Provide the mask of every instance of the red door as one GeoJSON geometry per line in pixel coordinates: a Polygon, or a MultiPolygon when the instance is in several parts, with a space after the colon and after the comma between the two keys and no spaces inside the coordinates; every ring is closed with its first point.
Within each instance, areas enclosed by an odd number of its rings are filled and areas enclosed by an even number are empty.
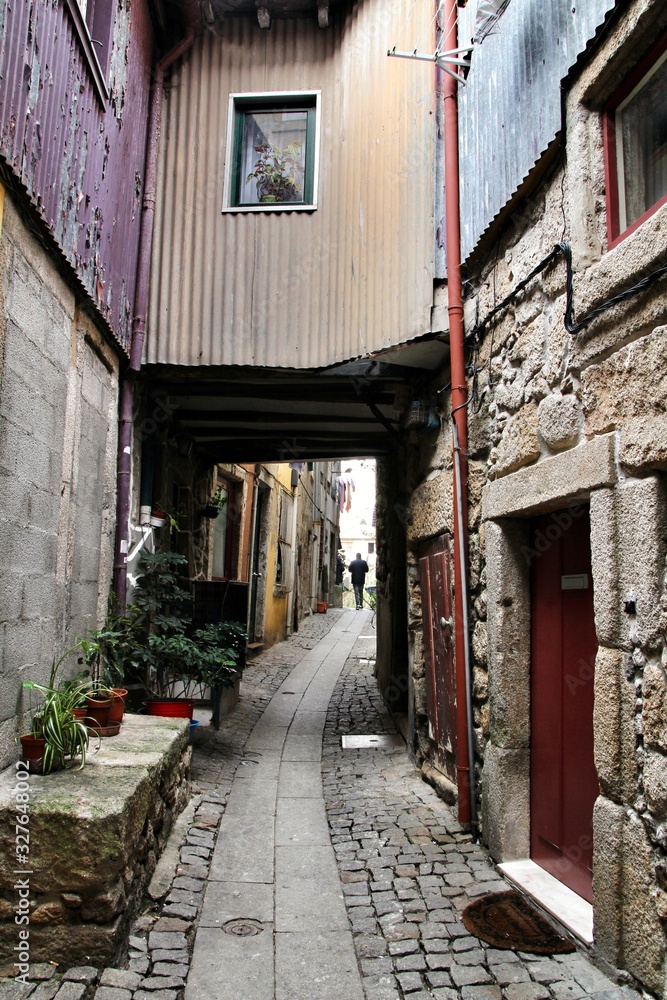
{"type": "Polygon", "coordinates": [[[453,609],[450,567],[450,535],[443,534],[424,547],[422,556],[419,561],[419,574],[422,599],[422,615],[430,736],[433,743],[434,763],[456,784],[456,715],[455,682],[453,654],[453,609]]]}
{"type": "Polygon", "coordinates": [[[595,631],[591,566],[589,513],[587,507],[576,509],[577,517],[562,511],[536,518],[532,525],[532,654],[531,677],[531,857],[536,863],[592,903],[592,810],[599,790],[593,751],[594,669],[597,643],[595,631]]]}

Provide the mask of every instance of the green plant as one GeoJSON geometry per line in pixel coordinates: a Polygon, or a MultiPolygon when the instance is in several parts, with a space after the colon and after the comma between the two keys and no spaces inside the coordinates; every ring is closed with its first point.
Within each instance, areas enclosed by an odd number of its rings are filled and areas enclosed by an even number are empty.
{"type": "Polygon", "coordinates": [[[32,735],[46,740],[42,762],[42,772],[47,775],[57,765],[65,767],[68,759],[72,760],[80,754],[81,758],[80,768],[84,766],[89,743],[89,734],[85,724],[74,716],[74,708],[79,707],[89,689],[89,682],[77,678],[58,683],[58,671],[65,659],[79,647],[78,643],[57,659],[53,658],[48,686],[27,680],[23,686],[30,693],[31,703],[33,694],[39,695],[43,700],[32,713],[32,735]]]}
{"type": "Polygon", "coordinates": [[[152,506],[152,513],[154,517],[163,517],[168,519],[170,531],[179,531],[178,513],[172,506],[161,501],[155,501],[152,506]]]}
{"type": "Polygon", "coordinates": [[[139,616],[131,605],[125,614],[119,615],[111,607],[107,624],[103,627],[90,633],[87,637],[80,640],[80,646],[83,656],[83,661],[90,670],[93,682],[109,688],[121,685],[125,677],[126,671],[132,662],[136,644],[136,634],[139,616]]]}
{"type": "Polygon", "coordinates": [[[303,180],[304,170],[301,164],[301,142],[290,143],[287,147],[281,148],[266,141],[253,148],[260,156],[246,179],[246,183],[255,178],[258,199],[273,199],[277,202],[291,202],[299,200],[299,191],[298,186],[303,180]]]}
{"type": "Polygon", "coordinates": [[[207,502],[207,506],[214,507],[220,510],[228,503],[228,496],[223,495],[223,487],[220,484],[209,498],[207,502]]]}
{"type": "Polygon", "coordinates": [[[159,697],[173,697],[177,690],[188,696],[196,686],[231,687],[242,668],[246,637],[244,629],[239,624],[226,622],[194,631],[189,611],[190,594],[179,585],[179,570],[188,564],[185,558],[175,553],[146,553],[141,559],[132,605],[127,611],[129,644],[126,660],[138,669],[147,692],[159,697]]]}

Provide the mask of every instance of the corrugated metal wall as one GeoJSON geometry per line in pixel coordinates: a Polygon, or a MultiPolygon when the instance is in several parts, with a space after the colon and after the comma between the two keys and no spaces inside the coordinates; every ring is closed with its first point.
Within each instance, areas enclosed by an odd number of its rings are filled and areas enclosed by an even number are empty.
{"type": "MultiPolygon", "coordinates": [[[[255,19],[227,19],[218,34],[203,37],[175,76],[164,109],[146,360],[152,363],[251,365],[301,368],[323,366],[411,339],[429,330],[433,272],[433,66],[386,58],[410,10],[410,0],[361,0],[343,22],[340,14],[331,29],[318,29],[316,19],[274,21],[269,31],[260,30],[255,19]],[[229,92],[322,90],[322,118],[318,210],[312,213],[221,214],[229,92]]],[[[429,3],[416,5],[409,22],[418,35],[430,34],[433,9],[429,3]]]]}
{"type": "Polygon", "coordinates": [[[47,0],[16,0],[0,5],[0,154],[23,186],[65,255],[123,346],[128,344],[131,324],[144,163],[149,75],[152,57],[152,28],[144,2],[133,2],[131,16],[127,0],[117,2],[109,87],[112,98],[102,107],[66,3],[47,0]]]}
{"type": "MultiPolygon", "coordinates": [[[[466,87],[459,87],[459,119],[461,194],[461,247],[463,261],[471,254],[484,232],[517,190],[562,127],[560,83],[615,5],[615,0],[586,0],[577,4],[567,0],[511,0],[494,30],[473,52],[466,87]]],[[[471,1],[459,15],[459,38],[462,45],[471,40],[477,4],[471,1]]]]}

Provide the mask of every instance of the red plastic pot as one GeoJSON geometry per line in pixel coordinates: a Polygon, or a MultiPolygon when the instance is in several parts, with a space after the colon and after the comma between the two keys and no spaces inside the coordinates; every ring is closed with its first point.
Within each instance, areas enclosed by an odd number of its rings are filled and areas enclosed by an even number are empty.
{"type": "Polygon", "coordinates": [[[188,718],[191,722],[193,717],[194,703],[194,699],[156,699],[147,699],[147,710],[149,715],[156,716],[178,718],[188,718]]]}
{"type": "Polygon", "coordinates": [[[113,724],[120,723],[123,719],[125,704],[125,698],[127,695],[127,689],[117,688],[113,688],[114,696],[113,702],[108,717],[108,724],[113,724]]]}

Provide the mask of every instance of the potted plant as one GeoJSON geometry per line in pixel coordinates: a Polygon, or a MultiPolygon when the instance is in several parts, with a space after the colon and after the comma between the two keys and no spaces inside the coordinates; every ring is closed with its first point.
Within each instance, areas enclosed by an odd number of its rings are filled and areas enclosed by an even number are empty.
{"type": "Polygon", "coordinates": [[[23,759],[29,763],[30,769],[47,774],[60,767],[65,767],[77,757],[81,757],[80,767],[84,766],[89,743],[89,733],[84,723],[75,717],[74,712],[88,688],[88,682],[72,681],[56,686],[58,669],[64,660],[73,650],[68,650],[59,660],[53,659],[48,686],[32,681],[26,681],[23,686],[31,695],[36,694],[43,700],[33,713],[30,733],[21,737],[23,759]]]}
{"type": "Polygon", "coordinates": [[[190,620],[187,611],[190,594],[179,585],[179,570],[188,563],[184,557],[176,553],[143,552],[138,569],[137,584],[133,596],[134,603],[128,611],[132,619],[132,649],[129,659],[148,695],[147,706],[149,714],[161,714],[191,717],[193,706],[192,699],[174,699],[174,673],[189,669],[188,662],[192,653],[191,643],[186,634],[190,620]],[[170,702],[161,707],[156,702],[170,702]]]}
{"type": "Polygon", "coordinates": [[[186,558],[175,553],[144,553],[138,569],[138,581],[133,596],[132,613],[135,617],[133,662],[143,669],[149,714],[192,718],[195,695],[198,689],[211,687],[215,691],[234,684],[242,668],[246,637],[242,626],[227,622],[195,631],[189,611],[190,595],[179,584],[178,570],[187,564],[186,558]]]}
{"type": "Polygon", "coordinates": [[[127,661],[131,659],[134,648],[133,630],[136,624],[136,616],[131,605],[126,614],[120,616],[111,607],[107,624],[100,629],[94,631],[80,641],[84,661],[91,672],[94,684],[112,692],[113,702],[108,715],[108,724],[113,725],[122,722],[128,690],[124,685],[124,678],[127,661]]]}
{"type": "Polygon", "coordinates": [[[114,702],[114,694],[111,689],[100,687],[86,693],[86,711],[85,722],[87,726],[99,735],[113,735],[104,731],[110,726],[109,716],[114,702]]]}
{"type": "Polygon", "coordinates": [[[179,531],[178,522],[175,513],[168,505],[159,501],[154,503],[151,509],[150,523],[151,527],[158,528],[162,528],[168,524],[171,531],[179,531]]]}
{"type": "Polygon", "coordinates": [[[223,495],[223,487],[219,484],[214,492],[209,498],[203,510],[203,516],[209,519],[213,519],[217,518],[221,510],[228,503],[228,496],[223,495]]]}
{"type": "Polygon", "coordinates": [[[301,163],[301,142],[291,143],[284,149],[265,141],[254,148],[259,155],[253,169],[246,178],[246,184],[253,178],[256,183],[257,195],[260,203],[285,203],[301,201],[300,186],[303,181],[304,169],[301,163]]]}

